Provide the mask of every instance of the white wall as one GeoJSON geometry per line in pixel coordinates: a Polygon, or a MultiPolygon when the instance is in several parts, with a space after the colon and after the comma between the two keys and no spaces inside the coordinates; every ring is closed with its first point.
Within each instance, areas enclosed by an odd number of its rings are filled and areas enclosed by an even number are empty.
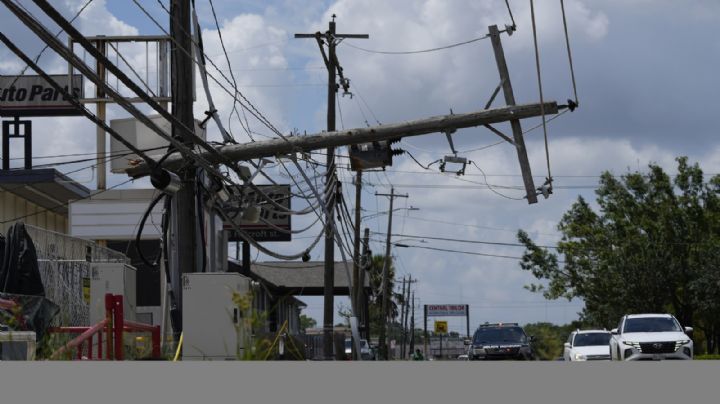
{"type": "MultiPolygon", "coordinates": [[[[111,190],[85,200],[71,203],[69,207],[69,232],[71,236],[87,239],[98,240],[123,240],[134,239],[142,216],[158,191],[151,189],[133,190],[111,190]]],[[[147,220],[141,238],[159,238],[163,205],[162,201],[155,206],[147,220]]]]}

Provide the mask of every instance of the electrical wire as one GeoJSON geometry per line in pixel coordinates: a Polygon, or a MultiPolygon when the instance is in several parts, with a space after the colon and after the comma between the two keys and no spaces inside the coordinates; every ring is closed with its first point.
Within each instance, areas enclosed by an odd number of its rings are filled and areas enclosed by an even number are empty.
{"type": "Polygon", "coordinates": [[[522,260],[524,257],[502,255],[476,252],[464,251],[425,246],[409,245],[403,245],[403,247],[408,248],[417,248],[430,250],[444,252],[463,254],[471,255],[488,257],[497,258],[502,258],[518,260],[522,260]]]}
{"type": "Polygon", "coordinates": [[[150,215],[153,209],[160,201],[166,197],[166,194],[160,192],[150,203],[147,208],[142,217],[139,223],[135,239],[135,247],[136,251],[142,262],[150,268],[154,268],[158,266],[159,262],[160,255],[157,256],[154,263],[152,263],[147,259],[142,251],[140,244],[141,236],[147,219],[150,215]]]}
{"type": "MultiPolygon", "coordinates": [[[[518,243],[492,242],[488,241],[473,240],[450,238],[439,237],[433,236],[425,236],[404,234],[400,233],[401,234],[394,234],[390,235],[393,237],[410,238],[425,239],[429,240],[446,241],[461,243],[475,244],[492,245],[500,246],[519,247],[526,247],[524,244],[518,243]]],[[[544,245],[536,245],[540,248],[553,249],[558,249],[558,246],[544,245]]],[[[386,233],[371,232],[371,233],[381,235],[385,235],[386,233]]]]}
{"type": "Polygon", "coordinates": [[[544,136],[545,149],[547,168],[548,175],[547,180],[551,190],[552,188],[552,179],[550,163],[547,128],[546,113],[545,115],[543,92],[541,75],[540,58],[537,37],[536,21],[535,17],[534,0],[530,0],[531,17],[532,23],[536,65],[538,84],[540,101],[540,105],[542,120],[542,124],[544,136]]]}
{"type": "Polygon", "coordinates": [[[492,192],[504,198],[512,200],[523,200],[526,198],[524,197],[512,197],[504,194],[498,191],[492,186],[488,183],[487,178],[487,177],[482,169],[473,161],[468,161],[472,164],[480,171],[483,176],[484,180],[485,183],[492,192]]]}
{"type": "Polygon", "coordinates": [[[517,28],[514,18],[509,2],[509,0],[505,0],[505,1],[509,15],[511,19],[513,30],[517,28]]]}
{"type": "MultiPolygon", "coordinates": [[[[69,22],[73,23],[94,0],[88,0],[78,11],[72,18],[69,22]]],[[[27,64],[18,75],[13,80],[8,88],[14,87],[17,81],[21,77],[22,77],[27,70],[31,65],[27,64]]],[[[38,63],[40,58],[49,47],[47,43],[34,59],[34,63],[38,63]]],[[[55,35],[55,38],[57,38],[64,32],[61,28],[55,35]]]]}
{"type": "Polygon", "coordinates": [[[356,46],[346,42],[346,45],[352,48],[369,53],[391,55],[402,55],[417,54],[426,53],[449,49],[456,47],[473,43],[490,37],[488,34],[483,36],[460,42],[444,46],[433,48],[420,50],[408,51],[384,51],[372,50],[356,46]]]}
{"type": "MultiPolygon", "coordinates": [[[[220,26],[215,9],[213,0],[209,0],[209,2],[220,42],[230,74],[235,92],[239,92],[237,83],[225,44],[220,26]]],[[[232,131],[230,121],[234,111],[237,115],[237,100],[233,100],[233,108],[228,117],[228,126],[230,129],[230,134],[232,137],[232,131]]],[[[251,141],[254,141],[250,130],[249,125],[245,129],[251,141]]],[[[238,118],[240,121],[242,127],[242,120],[238,114],[238,118]]],[[[198,30],[198,37],[201,38],[199,28],[198,30]]],[[[203,51],[199,53],[201,56],[205,53],[203,51]]],[[[202,43],[200,39],[198,42],[202,43]]],[[[194,0],[193,2],[193,8],[194,6],[194,0]]],[[[243,114],[244,116],[244,109],[243,114]]]]}
{"type": "Polygon", "coordinates": [[[563,23],[566,42],[566,45],[569,63],[574,94],[576,107],[579,106],[579,101],[578,96],[572,56],[569,38],[567,20],[565,11],[564,0],[560,0],[561,7],[563,19],[563,23]]]}
{"type": "MultiPolygon", "coordinates": [[[[483,150],[506,143],[506,141],[503,140],[484,146],[467,150],[458,151],[459,154],[464,154],[473,152],[483,150]]],[[[557,114],[551,117],[546,120],[546,123],[549,123],[570,111],[569,109],[565,109],[557,114]]],[[[530,128],[522,132],[523,136],[524,135],[529,133],[543,126],[543,124],[541,123],[530,128]]]]}
{"type": "Polygon", "coordinates": [[[430,170],[430,167],[434,164],[441,162],[441,160],[439,159],[434,161],[430,163],[426,166],[421,163],[415,158],[413,154],[406,150],[405,149],[405,153],[410,156],[413,161],[422,168],[426,170],[430,170]]]}
{"type": "MultiPolygon", "coordinates": [[[[0,224],[5,224],[15,222],[22,219],[46,212],[55,210],[60,208],[67,207],[71,202],[61,203],[53,206],[49,208],[45,208],[25,215],[20,216],[0,222],[0,224]]],[[[131,178],[130,179],[103,190],[99,190],[93,194],[73,200],[72,202],[76,202],[92,198],[98,195],[109,191],[131,182],[135,180],[131,178]]]]}
{"type": "MultiPolygon", "coordinates": [[[[220,83],[220,81],[211,74],[207,73],[209,77],[219,85],[225,92],[236,100],[252,115],[277,135],[282,138],[286,138],[258,109],[248,100],[242,92],[238,91],[234,94],[220,83]],[[246,105],[237,98],[239,96],[248,104],[246,105]]],[[[194,60],[193,56],[172,38],[168,31],[158,22],[156,18],[151,15],[144,6],[140,4],[138,0],[132,0],[135,5],[166,35],[170,37],[177,49],[184,53],[189,57],[194,60]]],[[[203,52],[203,57],[207,59],[214,68],[219,72],[220,76],[224,78],[229,85],[232,85],[232,82],[222,71],[207,54],[203,52]]],[[[168,9],[158,0],[158,2],[168,15],[171,16],[170,10],[168,9]]],[[[190,34],[180,27],[181,31],[183,32],[198,46],[190,34]]]]}

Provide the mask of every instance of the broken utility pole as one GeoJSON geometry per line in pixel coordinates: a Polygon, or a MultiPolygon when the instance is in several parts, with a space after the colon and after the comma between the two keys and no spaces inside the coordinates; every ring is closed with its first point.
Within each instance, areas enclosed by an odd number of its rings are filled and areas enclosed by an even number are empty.
{"type": "MultiPolygon", "coordinates": [[[[323,328],[323,353],[326,360],[330,359],[333,355],[334,291],[334,256],[335,240],[333,232],[334,212],[336,203],[335,192],[330,191],[325,193],[328,195],[325,229],[324,264],[324,305],[323,328]]],[[[338,69],[342,78],[342,69],[339,65],[336,53],[336,45],[344,38],[368,38],[368,35],[348,34],[336,34],[335,14],[332,15],[333,20],[329,22],[329,29],[324,35],[319,32],[312,34],[295,34],[295,38],[313,38],[317,41],[328,72],[327,129],[328,133],[336,130],[336,112],[335,108],[336,94],[338,90],[337,77],[338,69]],[[328,53],[326,56],[323,45],[327,44],[328,53]]],[[[330,187],[332,183],[337,185],[335,167],[335,151],[334,146],[328,146],[326,152],[326,163],[327,167],[326,180],[326,186],[330,187]]],[[[353,314],[356,318],[354,297],[350,296],[353,314]]],[[[345,87],[345,79],[342,83],[345,87]]]]}

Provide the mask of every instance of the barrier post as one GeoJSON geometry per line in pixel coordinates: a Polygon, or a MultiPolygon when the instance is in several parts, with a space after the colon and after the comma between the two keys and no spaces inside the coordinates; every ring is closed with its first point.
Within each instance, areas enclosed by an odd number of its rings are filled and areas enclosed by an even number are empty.
{"type": "Polygon", "coordinates": [[[108,319],[107,326],[107,342],[106,346],[107,352],[107,360],[113,360],[113,333],[114,309],[114,300],[112,294],[107,293],[105,296],[106,318],[108,319]]]}
{"type": "Polygon", "coordinates": [[[124,325],[123,296],[117,295],[113,296],[114,302],[114,328],[115,360],[124,360],[124,343],[123,339],[124,325]]]}

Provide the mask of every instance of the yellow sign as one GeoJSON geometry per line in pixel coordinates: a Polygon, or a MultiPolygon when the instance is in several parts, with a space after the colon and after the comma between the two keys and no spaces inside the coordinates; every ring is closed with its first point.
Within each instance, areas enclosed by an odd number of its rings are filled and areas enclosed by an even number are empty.
{"type": "Polygon", "coordinates": [[[448,322],[446,321],[435,321],[435,333],[438,334],[447,334],[448,332],[448,322]]]}

